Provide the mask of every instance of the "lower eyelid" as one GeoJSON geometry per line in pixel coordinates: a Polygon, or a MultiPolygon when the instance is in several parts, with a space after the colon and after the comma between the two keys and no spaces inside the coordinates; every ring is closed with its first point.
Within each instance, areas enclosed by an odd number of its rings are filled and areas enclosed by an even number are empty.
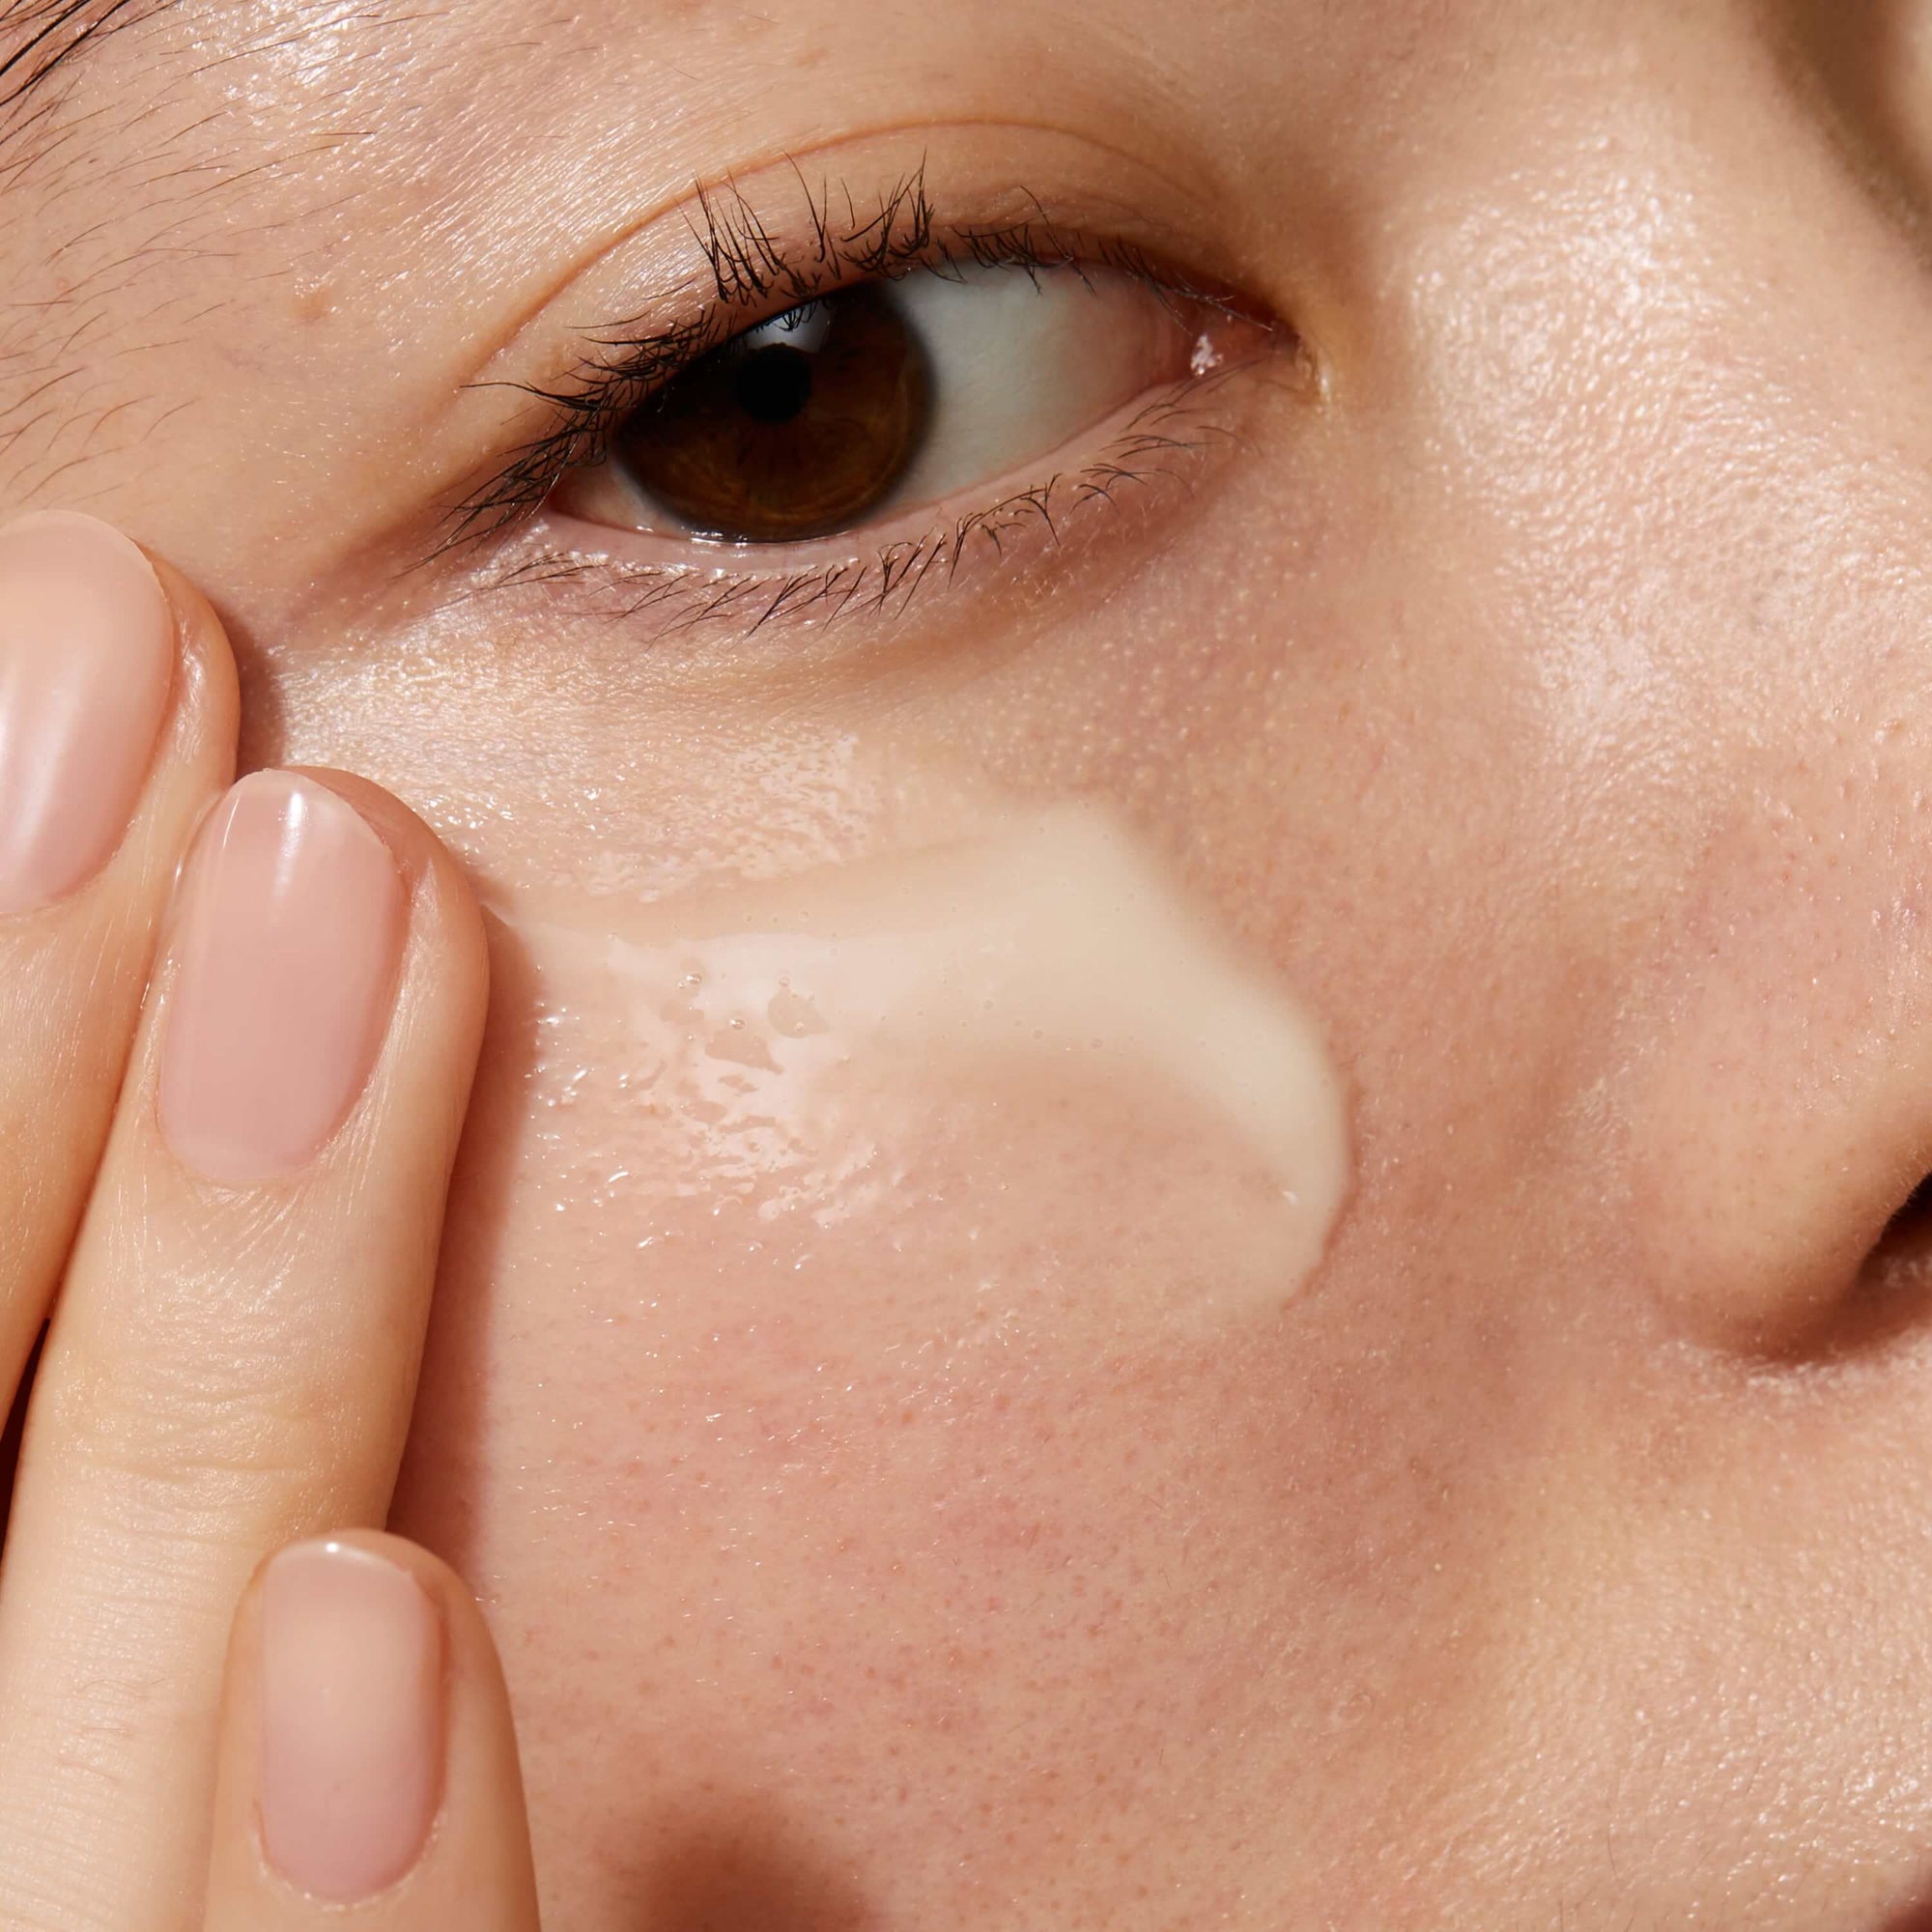
{"type": "Polygon", "coordinates": [[[729,645],[750,639],[893,626],[945,598],[968,600],[1062,560],[1068,569],[1112,526],[1145,555],[1151,516],[1192,495],[1220,463],[1238,454],[1256,378],[1299,351],[1288,332],[1247,327],[1226,364],[1143,397],[1031,475],[974,491],[971,501],[931,506],[898,524],[850,537],[786,547],[731,545],[625,531],[548,510],[479,570],[469,593],[535,593],[561,615],[639,633],[652,645],[679,637],[729,645]]]}

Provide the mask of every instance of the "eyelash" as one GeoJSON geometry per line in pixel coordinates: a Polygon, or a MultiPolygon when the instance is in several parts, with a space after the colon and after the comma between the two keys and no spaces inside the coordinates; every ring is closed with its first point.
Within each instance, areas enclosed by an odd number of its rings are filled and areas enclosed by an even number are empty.
{"type": "MultiPolygon", "coordinates": [[[[951,229],[941,240],[922,168],[885,194],[871,217],[861,220],[849,190],[842,190],[847,220],[835,226],[828,187],[813,192],[800,173],[814,239],[803,260],[790,256],[736,186],[698,189],[690,230],[707,264],[712,293],[695,316],[638,335],[623,322],[596,338],[592,352],[554,388],[523,382],[510,385],[542,406],[549,420],[482,487],[454,507],[442,551],[506,531],[533,514],[568,471],[601,461],[615,431],[631,413],[707,354],[769,316],[863,280],[896,279],[920,271],[958,275],[966,267],[1017,269],[1030,272],[1103,270],[1127,274],[1172,304],[1184,300],[1234,315],[1245,313],[1224,295],[1196,286],[1125,242],[1082,244],[1055,228],[1037,196],[1026,195],[1034,214],[1015,223],[951,229]]],[[[1146,454],[1133,443],[1123,454],[1146,454]]]]}
{"type": "Polygon", "coordinates": [[[975,537],[1004,558],[1009,538],[1032,526],[1057,547],[1065,519],[1083,508],[1112,502],[1115,489],[1174,474],[1161,465],[1197,454],[1235,433],[1201,407],[1202,395],[1238,371],[1229,370],[1189,383],[1196,406],[1174,391],[1157,398],[1128,422],[1109,445],[1089,462],[914,539],[895,540],[865,557],[794,570],[721,577],[694,564],[630,564],[555,550],[542,550],[491,571],[469,594],[534,585],[582,588],[595,599],[583,614],[623,623],[653,613],[662,619],[658,636],[671,636],[720,620],[735,624],[743,641],[781,618],[820,618],[829,623],[860,611],[900,617],[927,584],[952,584],[975,537]]]}

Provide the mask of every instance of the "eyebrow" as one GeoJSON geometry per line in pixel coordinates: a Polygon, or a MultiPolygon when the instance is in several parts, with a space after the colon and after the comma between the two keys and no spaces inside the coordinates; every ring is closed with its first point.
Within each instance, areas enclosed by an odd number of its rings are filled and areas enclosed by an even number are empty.
{"type": "Polygon", "coordinates": [[[11,115],[62,70],[69,67],[111,33],[149,18],[177,4],[179,0],[0,0],[0,115],[11,115]]]}

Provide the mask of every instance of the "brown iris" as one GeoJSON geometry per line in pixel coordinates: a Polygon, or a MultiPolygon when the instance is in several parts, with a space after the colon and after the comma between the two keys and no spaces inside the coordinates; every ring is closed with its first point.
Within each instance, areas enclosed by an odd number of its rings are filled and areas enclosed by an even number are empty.
{"type": "Polygon", "coordinates": [[[885,498],[902,477],[925,437],[932,404],[926,359],[886,285],[867,283],[806,304],[739,336],[700,359],[633,415],[616,436],[611,458],[640,491],[706,536],[769,544],[838,532],[885,498]]]}

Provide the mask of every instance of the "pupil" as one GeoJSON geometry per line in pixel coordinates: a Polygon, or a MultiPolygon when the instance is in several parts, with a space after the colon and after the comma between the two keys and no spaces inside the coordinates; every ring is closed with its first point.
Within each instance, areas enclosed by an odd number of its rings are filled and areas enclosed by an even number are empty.
{"type": "Polygon", "coordinates": [[[788,345],[775,344],[760,349],[745,358],[736,375],[735,393],[740,408],[755,421],[770,425],[781,425],[795,420],[810,402],[812,388],[811,359],[804,353],[788,345]]]}

